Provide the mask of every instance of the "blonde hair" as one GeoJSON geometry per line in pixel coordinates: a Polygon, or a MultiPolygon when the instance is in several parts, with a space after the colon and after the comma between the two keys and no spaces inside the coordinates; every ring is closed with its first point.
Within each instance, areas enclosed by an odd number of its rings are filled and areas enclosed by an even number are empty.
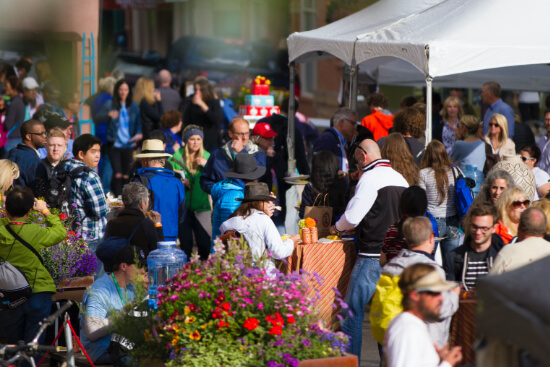
{"type": "Polygon", "coordinates": [[[12,180],[19,178],[20,173],[19,168],[17,164],[7,159],[0,159],[0,195],[3,196],[11,184],[12,180]]]}
{"type": "MultiPolygon", "coordinates": [[[[198,157],[204,157],[204,147],[202,141],[201,144],[197,152],[193,154],[189,151],[189,144],[186,144],[183,150],[182,159],[188,171],[193,175],[197,173],[199,166],[195,159],[198,157]]],[[[194,136],[199,136],[201,135],[195,134],[194,136]]]]}
{"type": "MultiPolygon", "coordinates": [[[[491,116],[490,121],[495,120],[495,121],[498,125],[500,128],[500,133],[498,139],[498,147],[499,149],[503,147],[505,145],[508,138],[508,125],[507,120],[505,116],[501,114],[496,113],[491,116]]],[[[490,132],[488,132],[486,136],[486,137],[490,137],[490,132]]]]}
{"type": "Polygon", "coordinates": [[[151,105],[155,103],[154,94],[154,82],[151,78],[141,77],[137,81],[134,89],[133,96],[133,100],[139,105],[144,98],[147,103],[151,105]]]}
{"type": "MultiPolygon", "coordinates": [[[[58,127],[54,128],[48,133],[47,140],[51,139],[49,138],[54,138],[54,137],[66,139],[65,135],[58,127]]],[[[67,146],[67,143],[66,144],[67,146]]]]}
{"type": "Polygon", "coordinates": [[[447,107],[452,103],[457,106],[458,110],[458,112],[457,117],[459,121],[464,113],[462,105],[458,97],[451,96],[447,98],[446,98],[443,105],[441,112],[440,110],[440,114],[446,122],[448,119],[447,107]]]}
{"type": "MultiPolygon", "coordinates": [[[[535,202],[534,201],[533,206],[538,208],[542,210],[548,219],[549,217],[550,219],[550,200],[544,198],[535,202]]],[[[550,235],[550,220],[547,221],[546,233],[550,235]]]]}
{"type": "Polygon", "coordinates": [[[498,220],[502,221],[505,226],[509,231],[512,235],[516,236],[519,223],[513,223],[509,216],[508,211],[513,202],[521,196],[527,199],[527,196],[521,188],[517,187],[511,187],[503,191],[496,203],[497,214],[498,216],[498,220]]]}
{"type": "Polygon", "coordinates": [[[105,92],[111,95],[113,95],[114,89],[114,87],[116,83],[116,79],[112,77],[104,77],[106,78],[101,78],[98,83],[99,90],[103,92],[105,92]]]}
{"type": "Polygon", "coordinates": [[[483,138],[482,131],[482,126],[479,119],[475,116],[471,115],[465,115],[461,117],[460,122],[461,123],[466,126],[469,135],[473,135],[477,138],[481,139],[483,138]]]}

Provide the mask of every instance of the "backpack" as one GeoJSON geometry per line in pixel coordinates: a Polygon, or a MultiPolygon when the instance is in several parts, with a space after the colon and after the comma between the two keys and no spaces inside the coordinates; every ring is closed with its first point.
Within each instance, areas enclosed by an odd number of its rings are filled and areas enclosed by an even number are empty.
{"type": "Polygon", "coordinates": [[[71,198],[71,193],[72,181],[83,173],[87,174],[93,170],[86,166],[78,167],[69,172],[64,170],[64,162],[60,162],[52,171],[52,176],[49,178],[47,188],[44,196],[47,203],[51,206],[60,209],[66,207],[70,208],[72,203],[71,198]]]}
{"type": "MultiPolygon", "coordinates": [[[[15,266],[9,263],[6,259],[0,258],[0,309],[14,309],[24,304],[31,298],[33,291],[28,280],[22,271],[15,266]]],[[[39,260],[44,267],[44,262],[41,256],[35,249],[12,230],[9,226],[5,226],[7,231],[24,246],[30,250],[39,260]]]]}
{"type": "Polygon", "coordinates": [[[465,177],[462,173],[455,165],[451,166],[453,174],[455,185],[456,199],[455,199],[457,211],[457,215],[460,220],[465,216],[473,202],[474,198],[471,188],[475,187],[475,182],[473,179],[465,177]]]}
{"type": "Polygon", "coordinates": [[[402,302],[403,295],[398,285],[400,276],[392,276],[388,274],[382,274],[376,286],[376,290],[372,300],[372,303],[370,313],[370,319],[372,334],[379,344],[384,344],[384,336],[389,325],[393,318],[403,311],[402,302]]]}

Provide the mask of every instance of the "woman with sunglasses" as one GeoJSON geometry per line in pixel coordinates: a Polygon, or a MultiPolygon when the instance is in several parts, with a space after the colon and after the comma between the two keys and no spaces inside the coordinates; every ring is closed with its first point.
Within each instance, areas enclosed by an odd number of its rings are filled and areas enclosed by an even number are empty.
{"type": "Polygon", "coordinates": [[[513,141],[508,137],[508,125],[507,120],[505,116],[501,114],[497,113],[493,114],[489,123],[489,130],[487,134],[484,139],[491,146],[493,154],[498,154],[501,158],[505,155],[515,155],[515,145],[513,141]]]}
{"type": "Polygon", "coordinates": [[[497,201],[496,205],[498,216],[498,221],[495,227],[495,233],[500,235],[505,244],[507,244],[516,236],[517,236],[519,221],[521,214],[530,204],[530,200],[528,200],[524,191],[518,187],[510,188],[504,191],[497,201]]]}
{"type": "Polygon", "coordinates": [[[521,147],[520,154],[522,160],[532,171],[535,177],[536,190],[534,196],[534,202],[541,198],[545,198],[550,190],[550,175],[545,171],[535,166],[539,161],[541,156],[541,152],[538,146],[534,144],[521,147]]]}

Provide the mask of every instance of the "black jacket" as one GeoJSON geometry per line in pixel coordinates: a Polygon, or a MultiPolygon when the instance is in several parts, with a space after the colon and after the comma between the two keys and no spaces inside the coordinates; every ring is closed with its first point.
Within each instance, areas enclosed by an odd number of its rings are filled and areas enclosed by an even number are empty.
{"type": "Polygon", "coordinates": [[[160,119],[163,112],[163,108],[161,102],[156,101],[153,105],[149,104],[144,98],[139,105],[140,109],[142,125],[143,140],[150,139],[150,135],[152,131],[157,130],[161,128],[160,123],[160,119]]]}
{"type": "MultiPolygon", "coordinates": [[[[465,259],[468,255],[470,253],[474,251],[470,244],[470,239],[469,237],[465,239],[464,244],[453,250],[446,255],[443,262],[443,266],[445,271],[447,280],[459,282],[462,282],[465,263],[465,259]]],[[[491,245],[488,250],[489,269],[490,269],[495,257],[505,244],[502,239],[498,234],[493,234],[491,245]]]]}
{"type": "Polygon", "coordinates": [[[157,248],[157,242],[164,240],[163,231],[162,227],[155,227],[154,223],[149,219],[144,219],[145,217],[143,213],[139,209],[125,208],[119,213],[117,217],[109,221],[107,224],[104,239],[113,236],[128,238],[139,223],[140,226],[131,240],[131,245],[137,246],[144,251],[145,258],[152,251],[157,248]]]}
{"type": "Polygon", "coordinates": [[[201,108],[191,102],[192,98],[191,96],[182,103],[181,111],[183,111],[183,123],[184,127],[192,124],[202,127],[204,135],[203,146],[207,151],[211,152],[220,147],[221,139],[220,131],[223,121],[223,113],[219,99],[213,99],[205,103],[210,108],[204,113],[201,108]]]}

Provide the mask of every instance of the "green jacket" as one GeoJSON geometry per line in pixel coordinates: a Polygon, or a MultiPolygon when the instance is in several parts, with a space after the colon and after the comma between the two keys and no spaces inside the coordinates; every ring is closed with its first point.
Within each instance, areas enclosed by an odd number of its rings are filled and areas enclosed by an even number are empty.
{"type": "MultiPolygon", "coordinates": [[[[174,170],[185,170],[185,176],[189,181],[191,188],[189,190],[186,186],[185,192],[187,204],[187,208],[192,211],[197,212],[209,211],[211,208],[207,193],[203,191],[200,185],[200,179],[204,167],[200,166],[194,176],[190,173],[188,168],[183,161],[183,152],[185,148],[182,147],[170,157],[170,162],[173,166],[174,170]]],[[[211,154],[204,149],[203,158],[208,160],[211,154]]]]}
{"type": "MultiPolygon", "coordinates": [[[[56,288],[53,279],[45,267],[41,264],[39,259],[25,246],[20,243],[9,233],[5,227],[9,222],[9,218],[5,217],[0,219],[0,256],[22,271],[26,277],[34,293],[45,292],[49,292],[56,293],[56,288]]],[[[46,218],[47,229],[37,224],[10,225],[11,229],[32,246],[40,253],[40,249],[56,245],[64,240],[67,234],[58,216],[50,214],[46,218]]]]}

